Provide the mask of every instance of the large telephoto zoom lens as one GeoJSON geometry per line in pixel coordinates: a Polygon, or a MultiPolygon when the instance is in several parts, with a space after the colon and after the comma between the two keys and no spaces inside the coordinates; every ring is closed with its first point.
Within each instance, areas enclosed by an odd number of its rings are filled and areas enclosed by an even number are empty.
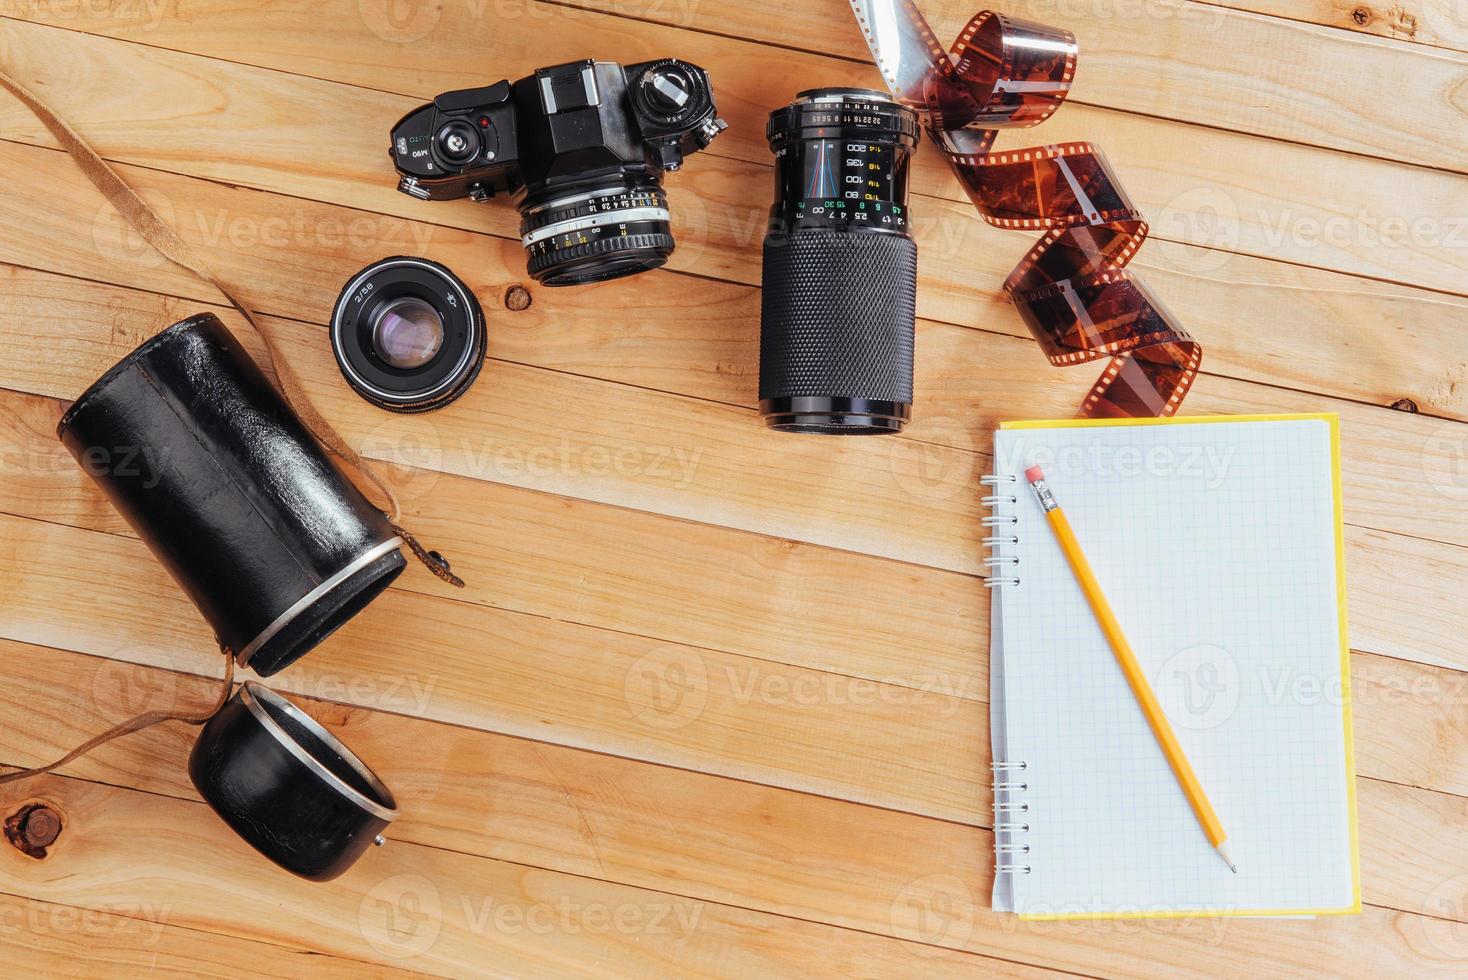
{"type": "Polygon", "coordinates": [[[659,268],[664,265],[675,247],[665,191],[653,180],[630,179],[622,186],[603,186],[575,192],[564,191],[522,208],[521,235],[528,257],[528,271],[534,279],[548,286],[576,285],[603,281],[659,268]]]}
{"type": "Polygon", "coordinates": [[[785,431],[836,434],[878,434],[899,432],[911,414],[916,286],[916,247],[908,231],[907,188],[909,161],[918,141],[917,114],[875,90],[833,88],[806,91],[771,115],[766,134],[776,158],[776,198],[764,247],[759,411],[769,427],[785,431]]]}
{"type": "Polygon", "coordinates": [[[439,409],[461,396],[478,376],[486,353],[486,325],[480,305],[468,287],[446,267],[422,258],[402,256],[384,259],[366,267],[348,281],[334,308],[330,328],[333,351],[344,378],[364,399],[381,408],[405,414],[439,409]]]}

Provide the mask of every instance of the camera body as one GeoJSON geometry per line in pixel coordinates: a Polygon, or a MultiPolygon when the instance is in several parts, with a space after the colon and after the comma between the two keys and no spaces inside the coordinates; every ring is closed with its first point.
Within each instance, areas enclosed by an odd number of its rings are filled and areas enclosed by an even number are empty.
{"type": "Polygon", "coordinates": [[[727,126],[718,116],[705,70],[674,58],[629,65],[585,60],[540,69],[516,81],[445,93],[403,117],[392,130],[391,154],[400,177],[399,190],[424,200],[488,199],[499,193],[510,193],[522,214],[521,232],[534,278],[551,285],[598,281],[659,267],[674,247],[661,180],[665,172],[679,169],[685,157],[704,148],[727,126]]]}

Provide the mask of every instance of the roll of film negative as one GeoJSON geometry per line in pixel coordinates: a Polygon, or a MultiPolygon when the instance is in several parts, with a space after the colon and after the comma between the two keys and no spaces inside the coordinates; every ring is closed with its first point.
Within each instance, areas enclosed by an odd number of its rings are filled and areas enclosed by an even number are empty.
{"type": "Polygon", "coordinates": [[[1108,359],[1105,368],[1082,403],[1080,414],[1093,417],[1169,416],[1175,414],[1198,372],[1203,351],[1146,285],[1126,268],[1147,235],[1147,223],[1127,198],[1098,147],[1081,141],[993,153],[998,129],[1034,126],[1051,116],[1068,94],[1077,62],[1077,46],[1070,32],[989,11],[978,12],[946,50],[911,0],[849,0],[878,67],[894,96],[920,113],[933,143],[939,146],[981,217],[995,227],[1042,232],[1041,237],[1002,284],[1052,365],[1060,366],[1108,359]]]}

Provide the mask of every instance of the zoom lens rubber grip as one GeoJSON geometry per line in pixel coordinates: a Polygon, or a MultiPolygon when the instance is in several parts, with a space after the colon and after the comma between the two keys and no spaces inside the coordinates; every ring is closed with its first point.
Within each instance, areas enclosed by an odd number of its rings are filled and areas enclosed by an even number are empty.
{"type": "Polygon", "coordinates": [[[760,401],[811,397],[870,400],[912,404],[917,254],[916,244],[905,236],[875,232],[806,231],[767,237],[764,247],[760,379],[760,401]]]}

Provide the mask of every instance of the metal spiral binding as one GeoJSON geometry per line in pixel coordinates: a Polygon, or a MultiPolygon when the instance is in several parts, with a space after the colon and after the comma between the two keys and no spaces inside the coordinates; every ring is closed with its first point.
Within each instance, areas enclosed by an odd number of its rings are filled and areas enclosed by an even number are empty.
{"type": "MultiPolygon", "coordinates": [[[[1018,519],[1014,514],[1001,512],[1001,508],[1016,505],[1019,499],[1012,489],[1019,479],[1015,474],[1002,475],[988,474],[980,477],[980,484],[994,491],[979,498],[981,505],[991,509],[995,512],[981,519],[982,526],[991,529],[1012,527],[1018,524],[1018,519]],[[1001,487],[1010,488],[1011,492],[1000,492],[1001,487]]],[[[1018,556],[1010,554],[994,554],[983,559],[982,563],[991,573],[984,578],[985,588],[1020,585],[1019,575],[997,575],[992,572],[1001,567],[1013,568],[1021,563],[1018,556]]],[[[983,537],[982,542],[985,547],[995,551],[1018,543],[1018,536],[1012,533],[994,533],[983,537]]]]}
{"type": "Polygon", "coordinates": [[[1000,820],[1000,816],[1016,813],[1025,814],[1029,813],[1029,804],[1013,802],[1012,795],[1028,791],[1028,782],[1002,778],[1000,774],[1005,774],[1028,771],[1029,766],[1027,761],[1013,762],[995,762],[991,765],[996,777],[993,783],[995,820],[994,829],[999,838],[996,844],[996,874],[1031,874],[1031,865],[1004,861],[1004,856],[1015,855],[1027,855],[1032,851],[1029,843],[1013,841],[1014,836],[1030,832],[1029,821],[1000,820]]]}
{"type": "MultiPolygon", "coordinates": [[[[1017,862],[1016,857],[1030,854],[1031,845],[1015,838],[1030,831],[1028,819],[1029,803],[1016,801],[1015,797],[1028,790],[1028,781],[1021,774],[1029,769],[1028,761],[993,761],[993,806],[995,817],[993,824],[996,837],[996,874],[1031,874],[1031,864],[1017,862]]],[[[983,526],[993,530],[981,540],[983,545],[995,552],[982,560],[989,573],[985,579],[985,587],[1019,586],[1019,575],[994,575],[998,568],[1016,568],[1021,560],[1012,550],[1019,540],[1013,529],[1019,520],[1010,509],[1018,503],[1015,487],[1018,481],[1017,475],[990,475],[980,477],[980,483],[991,491],[981,498],[981,503],[994,512],[982,518],[983,526]]]]}

